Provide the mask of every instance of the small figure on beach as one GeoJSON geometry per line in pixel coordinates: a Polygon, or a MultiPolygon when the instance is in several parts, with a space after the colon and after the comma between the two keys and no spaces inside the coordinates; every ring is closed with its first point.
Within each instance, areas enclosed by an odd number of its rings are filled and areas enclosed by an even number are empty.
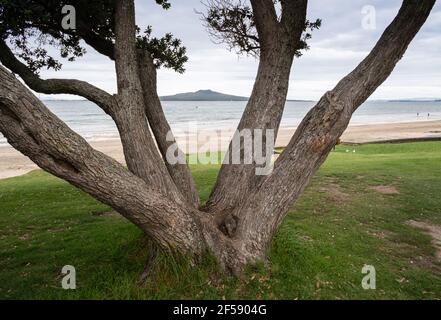
{"type": "Polygon", "coordinates": [[[419,117],[419,113],[417,113],[417,117],[419,117]]]}

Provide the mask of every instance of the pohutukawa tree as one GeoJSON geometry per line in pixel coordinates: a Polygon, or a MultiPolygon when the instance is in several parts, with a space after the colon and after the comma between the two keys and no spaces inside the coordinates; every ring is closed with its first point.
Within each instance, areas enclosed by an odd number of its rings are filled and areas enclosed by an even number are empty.
{"type": "MultiPolygon", "coordinates": [[[[188,166],[166,162],[166,151],[176,143],[165,138],[170,130],[156,91],[156,68],[163,66],[182,72],[187,59],[180,41],[168,34],[161,38],[153,38],[150,27],[142,32],[135,22],[134,0],[69,1],[76,9],[76,30],[61,28],[63,2],[48,0],[0,0],[0,110],[0,130],[10,144],[48,172],[67,181],[113,208],[141,229],[160,249],[198,257],[210,252],[224,269],[238,274],[245,265],[264,259],[272,238],[289,210],[301,194],[347,127],[353,113],[388,77],[429,15],[436,0],[404,0],[396,16],[367,57],[332,89],[326,93],[304,118],[285,150],[275,163],[273,172],[266,176],[256,176],[255,171],[257,164],[223,164],[208,202],[201,204],[188,166]],[[52,113],[28,88],[44,94],[74,94],[94,102],[115,120],[122,141],[127,167],[96,150],[52,113]],[[42,79],[37,72],[43,67],[59,69],[62,65],[47,52],[45,45],[58,48],[62,57],[72,60],[85,54],[84,43],[115,62],[118,92],[112,95],[86,82],[72,79],[42,79]]],[[[273,129],[277,135],[286,99],[291,69],[294,61],[307,46],[310,30],[320,27],[320,20],[311,22],[306,19],[308,0],[253,0],[249,2],[219,0],[206,2],[207,12],[203,14],[206,25],[215,39],[228,44],[231,49],[256,56],[260,61],[253,92],[237,129],[273,129]]],[[[167,0],[155,0],[167,10],[170,5],[167,0]]]]}

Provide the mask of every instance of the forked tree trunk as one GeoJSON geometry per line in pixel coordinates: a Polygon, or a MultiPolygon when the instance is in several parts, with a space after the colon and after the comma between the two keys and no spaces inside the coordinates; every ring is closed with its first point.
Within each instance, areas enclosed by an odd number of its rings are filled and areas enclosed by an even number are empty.
{"type": "Polygon", "coordinates": [[[324,95],[313,109],[308,113],[299,126],[289,144],[276,162],[273,173],[260,181],[257,187],[247,200],[236,208],[233,214],[238,222],[234,237],[240,240],[242,244],[252,256],[264,255],[273,235],[282,222],[292,204],[297,200],[348,126],[352,115],[357,109],[389,76],[406,51],[407,47],[425,22],[433,6],[436,1],[428,1],[406,0],[403,4],[397,16],[385,31],[369,55],[349,74],[339,82],[335,88],[324,95]]]}
{"type": "Polygon", "coordinates": [[[133,18],[135,14],[134,4],[129,1],[116,1],[115,28],[116,37],[115,48],[115,61],[118,90],[115,104],[111,111],[112,118],[114,119],[119,131],[126,161],[129,170],[147,182],[158,188],[162,193],[177,198],[181,198],[177,188],[173,182],[157,149],[149,127],[144,106],[145,105],[142,86],[138,71],[138,58],[135,40],[136,26],[133,18]]]}
{"type": "MultiPolygon", "coordinates": [[[[88,96],[115,118],[120,131],[129,170],[109,157],[95,150],[83,139],[53,114],[9,71],[0,66],[0,130],[11,145],[28,157],[43,169],[67,181],[115,209],[145,232],[161,249],[199,257],[207,252],[214,255],[225,270],[239,274],[245,264],[264,258],[273,235],[281,224],[289,209],[298,198],[346,128],[353,113],[388,77],[427,18],[436,0],[405,0],[397,16],[384,33],[372,51],[359,66],[322,97],[302,122],[270,175],[259,178],[254,177],[248,167],[224,167],[208,207],[210,212],[198,210],[193,201],[195,190],[184,192],[186,186],[175,184],[193,182],[183,170],[177,173],[165,164],[161,155],[165,147],[158,141],[160,152],[156,147],[146,119],[166,120],[158,111],[159,105],[155,105],[155,115],[148,116],[145,106],[156,101],[146,103],[134,39],[134,1],[118,0],[117,4],[115,57],[118,79],[118,94],[115,99],[89,84],[72,80],[55,80],[48,82],[22,72],[22,65],[11,57],[7,48],[0,46],[0,55],[3,64],[11,70],[19,70],[25,82],[52,92],[66,92],[88,96]],[[226,220],[234,221],[226,232],[226,220]]],[[[273,47],[281,50],[263,54],[254,93],[239,128],[278,128],[286,94],[292,56],[285,53],[283,47],[273,47]]],[[[274,17],[273,0],[252,0],[257,17],[274,17]]],[[[257,27],[264,38],[269,36],[268,30],[258,23],[257,27]]],[[[160,136],[166,128],[152,130],[160,136]]],[[[270,24],[274,26],[279,23],[276,18],[270,24]]],[[[292,1],[297,4],[303,1],[292,1]]]]}
{"type": "MultiPolygon", "coordinates": [[[[307,1],[303,0],[283,1],[282,6],[283,12],[281,22],[279,22],[273,3],[267,0],[253,0],[252,3],[261,46],[260,51],[260,59],[257,74],[252,93],[235,134],[241,134],[248,129],[255,141],[255,130],[261,130],[262,148],[262,155],[266,156],[267,146],[267,130],[273,130],[274,140],[277,136],[287,97],[290,76],[294,58],[300,44],[306,21],[307,1]]],[[[232,163],[234,142],[230,143],[229,148],[215,186],[203,210],[217,213],[219,219],[225,219],[226,223],[223,227],[229,234],[234,228],[234,221],[229,214],[257,184],[261,177],[256,174],[256,168],[263,165],[256,164],[254,160],[248,164],[246,158],[245,141],[241,138],[240,145],[241,160],[240,164],[232,163]]]]}
{"type": "MultiPolygon", "coordinates": [[[[237,129],[236,134],[246,133],[247,129],[251,134],[254,141],[255,130],[261,130],[262,134],[262,152],[266,151],[266,137],[267,130],[273,130],[275,137],[277,134],[285,105],[288,89],[290,72],[293,61],[294,54],[291,50],[287,50],[286,46],[279,44],[276,39],[273,49],[261,56],[258,72],[253,91],[237,129]]],[[[256,165],[254,160],[250,163],[246,163],[246,157],[250,156],[244,153],[245,141],[241,138],[240,144],[241,158],[241,163],[233,163],[233,142],[231,142],[217,181],[212,193],[205,207],[208,212],[228,212],[235,208],[243,198],[243,195],[247,195],[254,187],[259,177],[256,173],[256,165]]]]}
{"type": "Polygon", "coordinates": [[[180,148],[174,148],[176,141],[164,113],[157,91],[157,78],[156,69],[151,58],[146,53],[142,51],[138,53],[139,69],[139,77],[141,81],[145,107],[145,112],[158,146],[158,148],[165,162],[168,171],[174,183],[187,201],[190,204],[197,208],[200,202],[195,183],[188,165],[184,164],[180,161],[175,164],[170,164],[166,159],[168,150],[175,150],[175,156],[181,158],[185,164],[185,155],[180,148]]]}

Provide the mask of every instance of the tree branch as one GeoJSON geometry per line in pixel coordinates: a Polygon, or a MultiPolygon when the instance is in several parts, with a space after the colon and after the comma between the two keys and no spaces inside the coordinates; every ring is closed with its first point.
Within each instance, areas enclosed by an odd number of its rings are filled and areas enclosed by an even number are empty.
{"type": "Polygon", "coordinates": [[[43,80],[38,75],[33,72],[23,63],[16,58],[4,40],[0,40],[0,62],[6,67],[14,73],[19,75],[28,86],[33,90],[40,93],[49,94],[71,94],[83,97],[95,103],[103,109],[106,113],[110,113],[110,107],[114,104],[114,100],[113,96],[102,90],[84,81],[72,79],[51,79],[43,80]]]}
{"type": "Polygon", "coordinates": [[[104,39],[98,35],[94,34],[87,26],[80,22],[76,31],[86,43],[96,50],[99,53],[106,56],[112,60],[115,60],[114,53],[114,44],[109,40],[104,39]]]}
{"type": "MultiPolygon", "coordinates": [[[[267,32],[267,39],[261,52],[258,71],[252,94],[239,124],[237,132],[243,132],[243,130],[260,130],[263,134],[263,141],[266,141],[267,130],[273,130],[275,140],[277,136],[285,105],[288,90],[290,74],[296,50],[300,42],[306,18],[306,0],[294,0],[291,5],[285,4],[285,17],[296,10],[295,14],[291,17],[294,27],[285,29],[278,23],[273,1],[256,0],[252,1],[254,15],[260,38],[267,32]]],[[[208,212],[231,212],[245,194],[249,194],[261,178],[256,175],[257,164],[230,164],[228,160],[221,168],[216,184],[205,207],[208,212]],[[231,189],[233,185],[237,187],[231,189]]],[[[232,154],[232,143],[230,143],[228,157],[232,154]]],[[[262,151],[267,151],[264,142],[262,151]]],[[[242,141],[241,142],[241,153],[244,149],[242,141]]]]}
{"type": "Polygon", "coordinates": [[[270,43],[271,43],[274,35],[279,29],[279,25],[276,11],[273,0],[251,0],[251,4],[253,9],[255,24],[256,22],[256,27],[259,37],[262,50],[270,43]]]}
{"type": "Polygon", "coordinates": [[[245,239],[250,250],[257,251],[268,245],[272,235],[283,220],[291,206],[300,195],[331,150],[348,125],[353,113],[389,76],[405,52],[409,44],[425,22],[436,0],[404,0],[397,16],[385,31],[372,51],[355,70],[339,82],[333,90],[325,94],[318,103],[306,116],[298,128],[286,149],[277,161],[273,173],[260,183],[243,206],[237,209],[236,215],[240,217],[237,232],[238,237],[245,239]],[[264,210],[256,209],[260,205],[264,210]]]}
{"type": "Polygon", "coordinates": [[[260,40],[256,29],[253,11],[246,2],[242,0],[235,1],[227,0],[207,0],[203,3],[207,9],[207,14],[200,13],[207,29],[214,42],[227,44],[229,50],[235,50],[239,54],[244,52],[253,56],[258,56],[260,52],[260,40]]]}
{"type": "Polygon", "coordinates": [[[42,169],[67,181],[105,204],[109,205],[142,230],[161,248],[170,252],[199,257],[210,250],[224,269],[239,271],[247,259],[235,242],[223,235],[218,229],[211,217],[191,206],[187,206],[177,198],[171,198],[129,171],[115,160],[92,148],[83,138],[73,131],[55,115],[18,80],[9,72],[0,65],[0,131],[13,147],[28,157],[42,169]]]}
{"type": "Polygon", "coordinates": [[[26,87],[4,68],[0,65],[0,131],[12,146],[28,157],[43,169],[71,183],[106,204],[111,206],[144,231],[158,244],[165,249],[201,253],[205,250],[205,246],[197,215],[180,203],[169,198],[155,187],[150,185],[127,170],[115,160],[95,150],[80,136],[74,132],[63,122],[48,110],[26,87]]]}
{"type": "Polygon", "coordinates": [[[180,163],[174,164],[170,164],[166,158],[170,148],[175,149],[182,161],[185,161],[186,156],[178,146],[169,124],[166,118],[159,98],[157,92],[157,76],[156,69],[152,60],[146,52],[138,49],[139,68],[140,78],[144,96],[145,107],[145,111],[157,144],[166,165],[168,171],[178,189],[184,196],[190,204],[197,208],[200,204],[200,200],[192,174],[188,165],[180,163]]]}
{"type": "Polygon", "coordinates": [[[115,18],[115,63],[117,76],[118,92],[117,98],[118,106],[114,116],[120,134],[126,161],[130,171],[156,187],[162,192],[184,203],[186,201],[175,185],[158,150],[151,133],[145,110],[145,104],[140,76],[136,44],[135,8],[133,0],[117,0],[115,18]]]}
{"type": "MultiPolygon", "coordinates": [[[[72,36],[78,36],[84,40],[85,42],[99,53],[107,57],[112,60],[115,60],[114,53],[114,44],[111,40],[103,38],[92,31],[85,21],[77,20],[77,29],[73,30],[68,29],[63,31],[64,34],[72,36]]],[[[59,30],[54,30],[53,26],[49,26],[45,24],[34,24],[34,27],[39,29],[43,33],[49,34],[54,37],[59,37],[59,30]]]]}
{"type": "MultiPolygon", "coordinates": [[[[135,5],[133,0],[116,0],[115,27],[116,40],[115,41],[115,57],[118,86],[118,94],[122,97],[133,97],[134,99],[141,100],[140,90],[141,86],[138,71],[136,40],[135,5]]],[[[138,103],[138,105],[142,105],[142,103],[138,103]]]]}
{"type": "Polygon", "coordinates": [[[281,0],[282,13],[281,20],[281,25],[285,28],[287,36],[293,39],[293,49],[295,50],[299,49],[301,37],[303,32],[305,28],[306,22],[308,0],[281,0]]]}

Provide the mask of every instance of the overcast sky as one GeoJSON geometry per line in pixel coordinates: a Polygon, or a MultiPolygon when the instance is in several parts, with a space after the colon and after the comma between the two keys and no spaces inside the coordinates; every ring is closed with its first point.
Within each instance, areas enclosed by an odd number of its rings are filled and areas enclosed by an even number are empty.
{"type": "MultiPolygon", "coordinates": [[[[321,17],[323,21],[321,29],[314,32],[310,45],[311,49],[294,62],[288,98],[293,99],[318,99],[325,91],[333,88],[339,80],[354,68],[370,51],[387,25],[391,22],[398,10],[402,1],[394,0],[383,1],[377,0],[309,0],[308,16],[311,21],[321,17]],[[370,30],[362,27],[363,8],[368,5],[376,9],[376,29],[370,30]]],[[[182,40],[188,51],[189,61],[186,65],[186,71],[183,75],[164,69],[159,70],[158,89],[160,95],[165,95],[207,89],[238,95],[250,96],[257,68],[256,58],[243,56],[239,57],[222,45],[214,44],[210,39],[196,11],[203,11],[204,7],[199,0],[171,0],[172,8],[166,12],[151,0],[137,1],[137,24],[143,27],[151,24],[154,28],[154,34],[160,36],[167,32],[171,32],[182,40]]],[[[376,92],[371,98],[376,99],[421,98],[441,97],[441,3],[438,2],[423,28],[414,40],[392,75],[376,92]]],[[[52,77],[76,78],[88,81],[112,93],[116,91],[114,67],[112,63],[89,48],[86,56],[73,63],[65,63],[63,70],[59,72],[42,72],[43,77],[52,77]]]]}

